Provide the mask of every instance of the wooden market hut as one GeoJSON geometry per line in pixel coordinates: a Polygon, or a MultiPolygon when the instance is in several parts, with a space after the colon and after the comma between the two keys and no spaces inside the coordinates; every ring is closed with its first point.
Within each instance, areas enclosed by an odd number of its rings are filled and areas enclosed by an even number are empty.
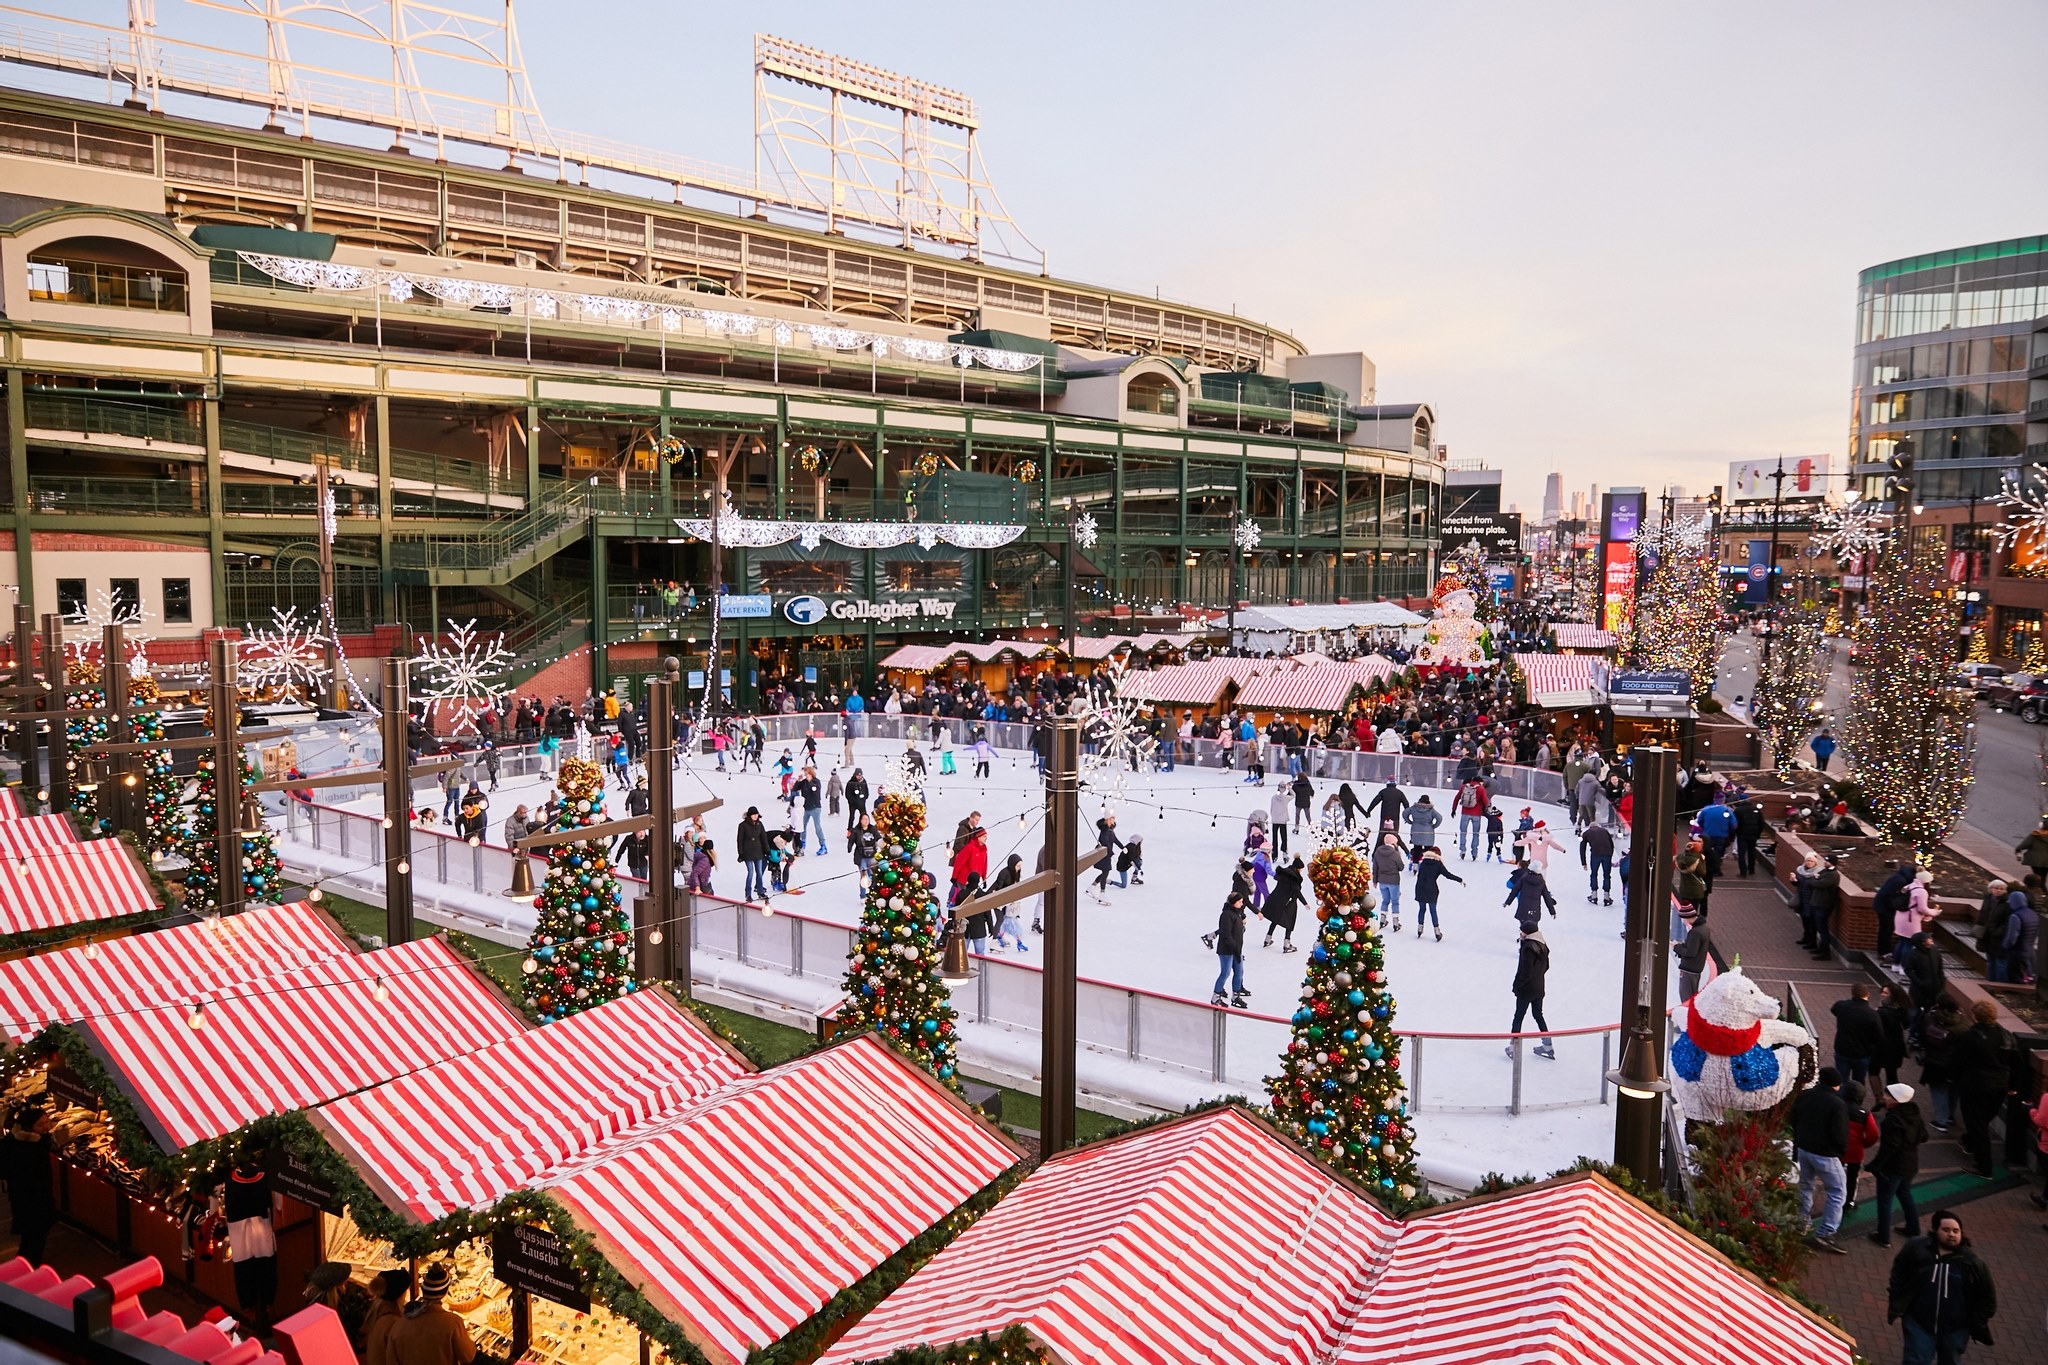
{"type": "Polygon", "coordinates": [[[0,957],[80,939],[126,935],[161,916],[163,909],[145,869],[128,845],[119,839],[81,840],[69,815],[23,816],[11,790],[3,788],[14,816],[0,819],[0,957]]]}

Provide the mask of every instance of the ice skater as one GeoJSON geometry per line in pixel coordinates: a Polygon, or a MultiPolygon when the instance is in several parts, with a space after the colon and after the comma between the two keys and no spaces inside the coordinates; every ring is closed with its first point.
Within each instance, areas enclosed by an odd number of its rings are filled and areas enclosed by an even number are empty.
{"type": "Polygon", "coordinates": [[[1293,953],[1298,951],[1291,938],[1303,897],[1303,861],[1297,854],[1276,871],[1272,891],[1259,911],[1269,924],[1262,947],[1272,947],[1275,928],[1283,933],[1283,953],[1293,953]]]}
{"type": "Polygon", "coordinates": [[[1440,848],[1433,845],[1422,851],[1416,865],[1414,894],[1416,903],[1417,937],[1422,938],[1425,918],[1434,930],[1436,941],[1442,941],[1443,935],[1438,914],[1438,904],[1441,880],[1446,879],[1463,884],[1463,880],[1443,862],[1440,848]]]}
{"type": "Polygon", "coordinates": [[[1097,845],[1105,850],[1105,855],[1099,864],[1091,898],[1101,903],[1108,903],[1106,892],[1112,867],[1117,859],[1118,851],[1124,847],[1125,842],[1116,831],[1116,816],[1108,812],[1097,821],[1098,834],[1097,845]]]}
{"type": "Polygon", "coordinates": [[[1269,827],[1273,841],[1273,850],[1276,856],[1287,854],[1289,847],[1289,820],[1292,796],[1288,784],[1277,784],[1269,805],[1270,820],[1269,827]]]}
{"type": "MultiPolygon", "coordinates": [[[[1012,944],[1019,953],[1030,953],[1029,949],[1013,903],[1000,908],[993,917],[998,921],[994,934],[993,951],[1002,951],[1006,943],[1012,944]]],[[[989,888],[990,893],[999,892],[1018,883],[1022,878],[1021,868],[1022,854],[1011,853],[989,888]]]]}
{"type": "Polygon", "coordinates": [[[1502,853],[1505,836],[1504,818],[1497,806],[1489,806],[1485,814],[1487,839],[1485,861],[1504,862],[1502,853]]]}
{"type": "Polygon", "coordinates": [[[1293,827],[1298,830],[1306,825],[1312,829],[1314,824],[1311,809],[1315,789],[1306,773],[1296,774],[1290,788],[1293,798],[1293,827]]]}
{"type": "Polygon", "coordinates": [[[1116,860],[1119,877],[1118,884],[1120,889],[1130,885],[1143,885],[1143,835],[1134,833],[1126,841],[1116,860]]]}
{"type": "Polygon", "coordinates": [[[1604,904],[1610,906],[1614,903],[1612,895],[1614,841],[1612,833],[1601,824],[1594,823],[1588,825],[1581,834],[1579,849],[1581,863],[1588,871],[1588,904],[1595,903],[1597,894],[1604,897],[1604,904]]]}
{"type": "Polygon", "coordinates": [[[1389,831],[1382,834],[1380,843],[1373,851],[1371,862],[1378,898],[1379,927],[1385,931],[1391,922],[1392,931],[1398,932],[1401,926],[1399,917],[1401,877],[1408,861],[1397,835],[1389,831]]]}
{"type": "Polygon", "coordinates": [[[1246,901],[1243,895],[1233,892],[1226,900],[1219,914],[1218,926],[1210,940],[1219,961],[1219,970],[1212,992],[1212,1006],[1226,1005],[1225,986],[1230,985],[1232,993],[1227,1003],[1234,1008],[1245,1008],[1248,992],[1244,984],[1243,959],[1246,924],[1246,901]]]}
{"type": "Polygon", "coordinates": [[[1269,882],[1274,868],[1266,851],[1263,847],[1253,851],[1250,856],[1253,893],[1251,904],[1253,912],[1261,911],[1269,895],[1269,882]]]}
{"type": "MultiPolygon", "coordinates": [[[[1533,1049],[1536,1056],[1554,1060],[1556,1056],[1542,1008],[1550,956],[1549,947],[1535,924],[1524,922],[1518,944],[1518,962],[1512,985],[1515,1001],[1515,1009],[1510,1032],[1520,1034],[1525,1015],[1532,1015],[1537,1028],[1542,1031],[1542,1041],[1533,1049]]],[[[1510,1041],[1504,1051],[1511,1060],[1515,1054],[1515,1045],[1510,1041]]]]}

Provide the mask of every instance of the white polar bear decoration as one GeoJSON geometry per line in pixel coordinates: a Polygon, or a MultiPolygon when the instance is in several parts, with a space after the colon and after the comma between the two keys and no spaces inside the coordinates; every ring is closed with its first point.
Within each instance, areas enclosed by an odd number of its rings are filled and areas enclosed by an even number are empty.
{"type": "Polygon", "coordinates": [[[1768,1109],[1813,1081],[1817,1066],[1817,1046],[1809,1031],[1779,1019],[1779,1003],[1734,966],[1716,976],[1673,1016],[1683,1027],[1671,1046],[1673,1095],[1686,1119],[1720,1123],[1731,1110],[1752,1111],[1768,1109]]]}

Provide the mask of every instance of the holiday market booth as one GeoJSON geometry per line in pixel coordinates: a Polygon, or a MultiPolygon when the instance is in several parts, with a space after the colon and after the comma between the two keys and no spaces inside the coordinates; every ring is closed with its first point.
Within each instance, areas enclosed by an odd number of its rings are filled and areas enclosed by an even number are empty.
{"type": "Polygon", "coordinates": [[[1125,700],[1161,708],[1177,707],[1193,711],[1199,720],[1226,709],[1246,683],[1281,666],[1278,660],[1230,657],[1210,659],[1174,665],[1128,674],[1120,693],[1125,700]]]}
{"type": "Polygon", "coordinates": [[[1255,722],[1262,725],[1283,715],[1299,719],[1345,714],[1355,700],[1381,691],[1388,680],[1400,674],[1402,666],[1377,654],[1362,660],[1304,662],[1299,659],[1284,661],[1282,666],[1247,682],[1235,697],[1238,710],[1252,712],[1255,722]]]}
{"type": "MultiPolygon", "coordinates": [[[[51,1102],[59,1207],[64,1216],[106,1241],[174,1266],[203,1293],[226,1304],[237,1302],[231,1268],[196,1227],[215,1180],[280,1116],[513,1036],[526,1026],[471,964],[438,937],[360,954],[319,911],[296,905],[265,908],[102,944],[86,944],[0,965],[0,1001],[13,1051],[0,1097],[10,1107],[42,1095],[51,1102]]],[[[279,1283],[292,1287],[323,1258],[316,1213],[304,1200],[285,1198],[275,1221],[279,1283]]],[[[273,1189],[292,1190],[273,1173],[273,1189]]]]}
{"type": "Polygon", "coordinates": [[[1678,1360],[1750,1365],[1849,1365],[1855,1343],[1596,1174],[1571,1176],[1396,1218],[1250,1114],[1230,1105],[1175,1119],[1054,1156],[826,1351],[820,1365],[856,1365],[958,1347],[942,1357],[1026,1365],[1207,1365],[1220,1361],[1285,1365],[1439,1365],[1478,1360],[1565,1360],[1602,1365],[1678,1360]]]}
{"type": "Polygon", "coordinates": [[[453,1260],[457,1286],[448,1297],[486,1353],[554,1365],[616,1365],[672,1359],[735,1365],[780,1342],[793,1358],[807,1358],[846,1315],[880,1298],[998,1191],[992,1187],[1021,1154],[956,1096],[871,1035],[862,1035],[756,1074],[660,990],[642,989],[506,1042],[321,1107],[294,1141],[293,1156],[333,1189],[324,1253],[366,1275],[383,1265],[437,1254],[453,1260]]]}
{"type": "Polygon", "coordinates": [[[1620,641],[1615,633],[1585,623],[1567,622],[1552,622],[1548,628],[1548,632],[1560,651],[1611,654],[1620,641]]]}
{"type": "Polygon", "coordinates": [[[125,843],[115,839],[80,841],[70,816],[54,814],[0,821],[0,956],[89,936],[104,937],[131,933],[162,911],[148,875],[125,843]]]}

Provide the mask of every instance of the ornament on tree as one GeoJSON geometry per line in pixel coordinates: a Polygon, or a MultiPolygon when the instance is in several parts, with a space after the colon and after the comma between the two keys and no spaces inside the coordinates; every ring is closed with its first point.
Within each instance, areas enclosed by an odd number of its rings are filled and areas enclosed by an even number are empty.
{"type": "MultiPolygon", "coordinates": [[[[110,741],[109,721],[102,716],[68,718],[65,725],[71,777],[70,809],[82,825],[89,839],[113,834],[112,823],[101,817],[96,783],[85,780],[87,764],[103,768],[109,755],[97,747],[110,741]]],[[[99,663],[82,652],[66,661],[67,707],[73,710],[99,710],[107,704],[99,663]]]]}
{"type": "Polygon", "coordinates": [[[927,822],[924,804],[905,792],[892,790],[881,795],[872,814],[882,842],[866,891],[862,919],[850,956],[844,989],[848,1001],[843,1016],[852,1027],[875,1030],[947,1085],[957,1087],[957,1029],[946,983],[938,976],[940,905],[928,880],[919,846],[927,822]]]}
{"type": "MultiPolygon", "coordinates": [[[[174,770],[172,754],[160,748],[140,755],[144,798],[144,848],[151,857],[162,857],[181,850],[186,841],[186,822],[181,798],[183,785],[174,770]]],[[[131,663],[130,688],[130,738],[132,742],[162,744],[168,737],[160,710],[161,689],[147,667],[147,657],[138,649],[131,663]]]]}
{"type": "Polygon", "coordinates": [[[1370,864],[1354,848],[1331,844],[1316,852],[1307,873],[1318,900],[1319,931],[1309,954],[1306,979],[1279,1074],[1266,1080],[1276,1124],[1335,1169],[1397,1205],[1416,1198],[1422,1185],[1415,1163],[1399,1041],[1393,1030],[1395,1003],[1387,987],[1383,947],[1364,903],[1371,890],[1370,864]]]}
{"type": "Polygon", "coordinates": [[[1482,666],[1491,660],[1490,637],[1476,615],[1478,599],[1463,579],[1447,574],[1439,580],[1432,594],[1435,614],[1413,659],[1416,665],[1474,667],[1482,666]]]}
{"type": "MultiPolygon", "coordinates": [[[[633,934],[614,866],[601,837],[549,846],[547,873],[534,902],[537,912],[525,966],[526,1005],[546,1024],[637,990],[633,972],[633,934]]],[[[560,805],[544,832],[569,833],[604,822],[604,778],[597,764],[573,757],[564,761],[557,778],[560,805]]]]}
{"type": "MultiPolygon", "coordinates": [[[[218,912],[222,907],[217,837],[222,819],[239,824],[242,802],[239,795],[223,795],[218,789],[215,759],[209,751],[199,759],[195,801],[184,850],[189,866],[184,886],[186,909],[196,912],[218,912]]],[[[271,833],[265,825],[241,832],[244,904],[274,903],[283,885],[283,870],[271,833]]],[[[237,755],[241,789],[252,787],[258,779],[246,756],[237,755]]]]}

